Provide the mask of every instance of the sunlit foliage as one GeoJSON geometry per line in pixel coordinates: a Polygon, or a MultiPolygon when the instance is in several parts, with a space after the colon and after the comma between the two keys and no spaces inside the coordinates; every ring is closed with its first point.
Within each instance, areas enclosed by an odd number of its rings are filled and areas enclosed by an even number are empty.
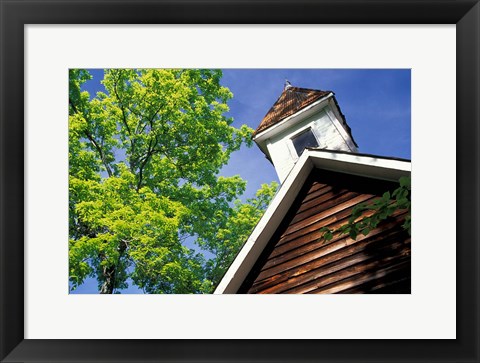
{"type": "Polygon", "coordinates": [[[105,69],[103,84],[106,91],[91,95],[82,89],[82,84],[91,78],[87,70],[72,69],[69,73],[69,276],[71,289],[78,287],[88,277],[96,278],[100,293],[114,293],[126,287],[129,280],[148,293],[208,293],[212,291],[259,219],[276,190],[277,184],[263,185],[254,198],[241,202],[238,197],[245,191],[246,182],[238,176],[224,177],[217,174],[228,161],[231,155],[243,145],[251,145],[251,129],[244,125],[239,128],[232,127],[233,120],[225,116],[232,93],[220,84],[221,71],[188,69],[105,69]],[[199,247],[195,250],[188,247],[186,241],[199,247]]]}

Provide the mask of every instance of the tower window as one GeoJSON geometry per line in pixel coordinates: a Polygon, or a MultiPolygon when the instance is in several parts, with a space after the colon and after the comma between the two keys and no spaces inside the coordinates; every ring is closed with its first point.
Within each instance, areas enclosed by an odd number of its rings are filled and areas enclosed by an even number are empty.
{"type": "Polygon", "coordinates": [[[310,128],[293,137],[292,140],[294,146],[298,156],[300,157],[302,154],[305,148],[310,147],[318,147],[319,145],[311,129],[310,128]]]}

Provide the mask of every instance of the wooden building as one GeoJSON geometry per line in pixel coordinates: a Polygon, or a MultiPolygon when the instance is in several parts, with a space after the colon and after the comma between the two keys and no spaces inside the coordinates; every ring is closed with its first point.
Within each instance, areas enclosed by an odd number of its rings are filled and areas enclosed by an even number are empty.
{"type": "Polygon", "coordinates": [[[411,293],[411,259],[410,236],[402,227],[407,211],[398,210],[365,235],[360,235],[353,239],[347,234],[337,234],[330,240],[324,239],[324,227],[334,230],[348,221],[356,204],[374,202],[387,191],[392,191],[398,187],[398,180],[403,176],[410,176],[410,161],[406,160],[358,153],[357,145],[335,98],[333,92],[294,87],[287,83],[281,95],[266,115],[253,135],[254,140],[274,166],[282,185],[263,216],[217,287],[214,293],[288,293],[292,294],[315,293],[411,293]]]}

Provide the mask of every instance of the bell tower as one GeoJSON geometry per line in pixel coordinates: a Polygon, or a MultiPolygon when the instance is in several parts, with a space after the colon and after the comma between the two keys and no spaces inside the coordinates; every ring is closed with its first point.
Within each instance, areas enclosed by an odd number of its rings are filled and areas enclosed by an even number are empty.
{"type": "Polygon", "coordinates": [[[354,140],[350,128],[347,124],[332,91],[324,91],[291,86],[290,82],[286,81],[283,91],[277,100],[266,114],[251,137],[274,166],[279,178],[282,183],[307,147],[335,150],[340,150],[355,153],[358,146],[354,140]]]}

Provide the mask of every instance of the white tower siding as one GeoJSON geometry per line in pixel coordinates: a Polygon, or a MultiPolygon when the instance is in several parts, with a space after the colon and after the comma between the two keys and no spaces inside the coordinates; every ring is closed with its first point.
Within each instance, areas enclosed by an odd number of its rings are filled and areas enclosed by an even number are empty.
{"type": "Polygon", "coordinates": [[[356,148],[353,142],[329,104],[326,107],[302,121],[296,123],[283,132],[275,135],[268,139],[266,143],[269,155],[275,167],[278,176],[281,182],[283,182],[291,170],[298,159],[298,156],[292,141],[292,138],[301,132],[309,128],[311,129],[317,140],[319,147],[334,150],[339,150],[355,152],[356,148]]]}

